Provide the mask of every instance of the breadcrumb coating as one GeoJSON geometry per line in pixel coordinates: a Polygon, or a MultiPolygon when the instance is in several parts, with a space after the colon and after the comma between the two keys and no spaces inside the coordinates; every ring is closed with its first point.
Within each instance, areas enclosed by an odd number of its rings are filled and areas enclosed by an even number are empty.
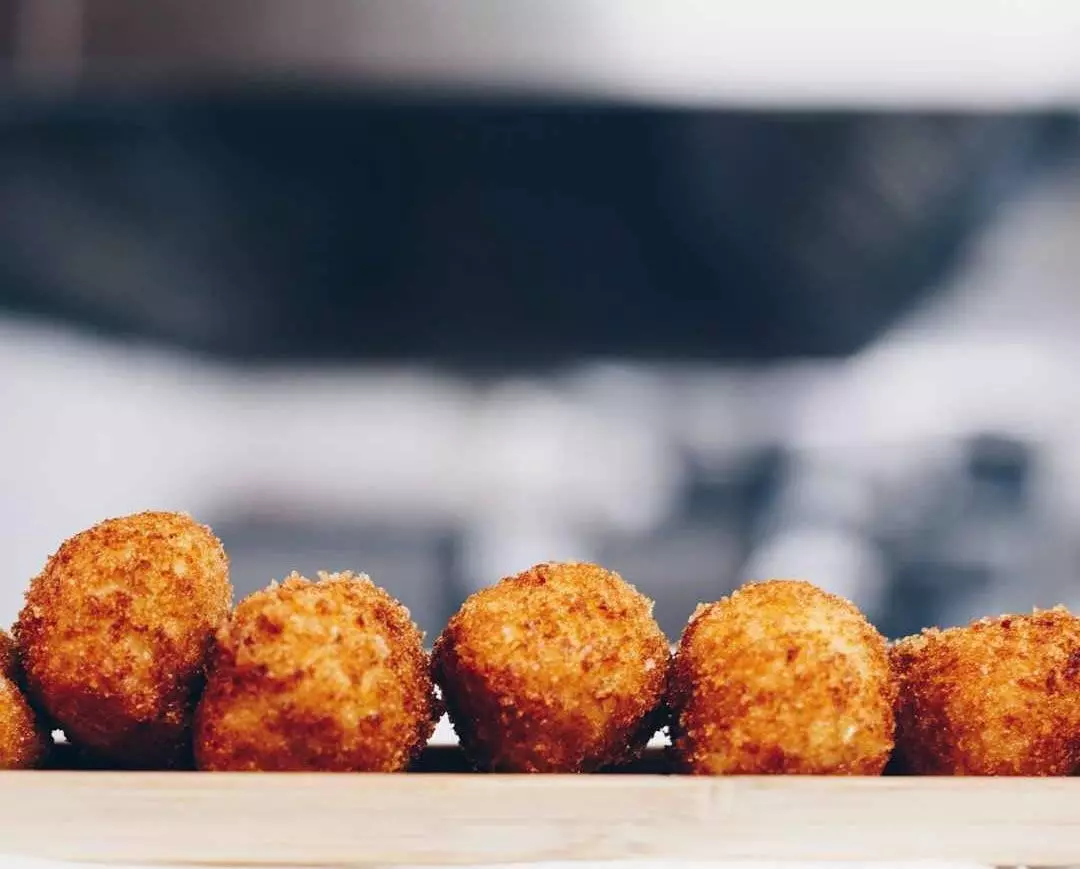
{"type": "Polygon", "coordinates": [[[953,775],[1063,776],[1075,773],[1080,765],[1080,620],[1061,607],[1025,615],[1005,615],[946,630],[930,629],[895,643],[890,654],[900,685],[897,713],[897,753],[908,770],[916,774],[953,775]]]}
{"type": "Polygon", "coordinates": [[[181,513],[146,512],[103,522],[66,540],[31,584],[14,632],[31,697],[72,740],[124,767],[168,767],[183,763],[190,750],[190,721],[214,633],[227,616],[232,594],[225,551],[210,529],[181,513]]]}
{"type": "Polygon", "coordinates": [[[772,580],[748,584],[718,602],[699,606],[686,627],[673,662],[668,701],[672,711],[672,758],[678,771],[696,774],[827,774],[880,775],[893,748],[895,684],[890,672],[886,642],[852,603],[799,580],[772,580]]]}
{"type": "Polygon", "coordinates": [[[365,575],[320,573],[316,583],[293,572],[285,581],[250,595],[238,605],[229,623],[219,631],[214,661],[195,721],[195,752],[198,768],[209,770],[399,771],[405,769],[430,738],[440,711],[433,692],[429,660],[423,648],[423,636],[411,620],[409,611],[365,575]]]}
{"type": "Polygon", "coordinates": [[[464,751],[474,765],[484,770],[515,772],[589,772],[634,759],[661,724],[660,710],[669,660],[668,643],[652,615],[653,603],[614,573],[588,563],[544,563],[469,596],[438,639],[433,652],[433,670],[464,751]]]}
{"type": "Polygon", "coordinates": [[[0,631],[0,769],[22,769],[37,767],[45,758],[50,740],[48,735],[38,722],[19,686],[18,668],[14,643],[6,632],[0,631]]]}
{"type": "Polygon", "coordinates": [[[13,638],[6,631],[0,630],[0,674],[17,681],[19,678],[19,669],[17,654],[17,650],[13,638]]]}
{"type": "Polygon", "coordinates": [[[22,769],[37,767],[45,757],[49,741],[48,736],[38,725],[33,712],[26,699],[15,683],[7,677],[0,677],[0,769],[22,769]]]}

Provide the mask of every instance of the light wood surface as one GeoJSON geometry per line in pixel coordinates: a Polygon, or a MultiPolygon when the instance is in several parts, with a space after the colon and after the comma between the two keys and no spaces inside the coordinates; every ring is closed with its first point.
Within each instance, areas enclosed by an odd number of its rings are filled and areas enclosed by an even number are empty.
{"type": "Polygon", "coordinates": [[[784,860],[890,860],[955,859],[989,864],[1059,866],[1080,862],[1080,784],[1079,780],[875,778],[692,778],[660,775],[510,776],[470,774],[328,775],[90,772],[0,772],[0,854],[73,860],[147,864],[339,866],[381,864],[468,864],[607,859],[784,860]]]}

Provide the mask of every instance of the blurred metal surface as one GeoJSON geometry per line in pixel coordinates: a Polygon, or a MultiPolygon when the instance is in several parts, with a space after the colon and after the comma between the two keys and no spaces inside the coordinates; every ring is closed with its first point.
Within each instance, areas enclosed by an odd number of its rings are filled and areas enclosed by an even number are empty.
{"type": "Polygon", "coordinates": [[[1036,9],[994,2],[934,12],[895,8],[868,12],[834,4],[576,3],[237,0],[229,4],[111,0],[0,0],[15,72],[0,110],[0,306],[236,360],[410,360],[485,369],[566,364],[582,356],[707,360],[841,355],[856,352],[890,326],[951,268],[967,241],[1007,190],[1037,171],[1077,126],[1070,112],[992,114],[879,111],[933,79],[936,93],[948,93],[971,67],[1012,106],[1013,66],[1041,62],[1048,99],[1075,55],[1056,61],[1080,8],[1039,2],[1036,9]],[[716,110],[731,103],[804,105],[819,84],[826,103],[874,105],[875,111],[818,113],[716,110]],[[866,90],[850,102],[837,81],[866,90]]]}
{"type": "Polygon", "coordinates": [[[0,107],[0,306],[234,360],[406,360],[493,370],[567,364],[583,357],[710,360],[842,355],[863,348],[941,279],[990,211],[1076,138],[1073,120],[1054,115],[782,114],[680,112],[562,103],[384,98],[348,93],[283,91],[182,98],[16,98],[0,107]]]}
{"type": "Polygon", "coordinates": [[[291,0],[235,0],[227,4],[205,4],[179,0],[6,0],[19,5],[21,21],[20,69],[35,74],[132,82],[239,81],[281,76],[439,88],[498,89],[683,105],[1019,107],[1080,104],[1080,62],[1075,47],[1080,30],[1080,8],[1066,0],[956,0],[948,4],[856,4],[840,0],[762,0],[753,4],[707,0],[552,0],[542,3],[471,0],[450,4],[436,0],[330,0],[302,4],[291,0]],[[53,33],[70,34],[75,21],[82,39],[62,56],[53,33]],[[40,63],[30,55],[48,45],[51,62],[40,63]]]}

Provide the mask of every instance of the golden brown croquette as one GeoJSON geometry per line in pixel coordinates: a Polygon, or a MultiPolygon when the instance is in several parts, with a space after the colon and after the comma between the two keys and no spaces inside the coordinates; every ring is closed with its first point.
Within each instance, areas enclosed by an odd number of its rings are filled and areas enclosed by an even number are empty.
{"type": "Polygon", "coordinates": [[[1028,615],[1007,615],[945,630],[930,629],[896,643],[890,653],[900,687],[897,708],[897,754],[907,770],[915,774],[1044,776],[1069,775],[1080,769],[1080,620],[1061,607],[1028,615]]]}
{"type": "Polygon", "coordinates": [[[668,643],[652,616],[652,602],[615,574],[594,564],[540,564],[469,597],[434,645],[433,669],[463,749],[474,764],[484,770],[523,772],[587,772],[634,759],[661,723],[659,716],[669,658],[668,643]]]}
{"type": "Polygon", "coordinates": [[[147,512],[103,522],[66,540],[31,584],[14,632],[30,694],[71,740],[123,766],[144,767],[171,766],[182,762],[190,747],[190,720],[213,635],[227,616],[232,594],[224,548],[209,529],[181,513],[147,512]]]}
{"type": "Polygon", "coordinates": [[[438,713],[423,636],[410,619],[409,611],[366,576],[347,573],[320,573],[317,583],[293,573],[285,581],[250,595],[238,605],[228,624],[220,630],[206,688],[195,718],[195,752],[197,767],[208,770],[400,771],[406,768],[432,735],[438,713]]]}
{"type": "Polygon", "coordinates": [[[4,675],[17,681],[20,678],[18,674],[20,669],[17,657],[17,650],[13,639],[6,631],[0,630],[0,674],[4,675]]]}
{"type": "Polygon", "coordinates": [[[15,647],[12,639],[6,632],[0,631],[0,769],[22,769],[35,767],[44,759],[50,740],[48,735],[37,720],[20,688],[15,647]]]}
{"type": "Polygon", "coordinates": [[[683,633],[672,668],[669,696],[672,718],[672,756],[678,771],[699,774],[831,774],[880,775],[893,748],[895,684],[891,676],[885,641],[853,604],[802,581],[774,580],[748,584],[720,602],[699,606],[683,633]]]}
{"type": "Polygon", "coordinates": [[[44,759],[50,739],[47,733],[40,727],[28,702],[14,681],[6,676],[0,676],[0,769],[22,769],[35,767],[44,759]]]}

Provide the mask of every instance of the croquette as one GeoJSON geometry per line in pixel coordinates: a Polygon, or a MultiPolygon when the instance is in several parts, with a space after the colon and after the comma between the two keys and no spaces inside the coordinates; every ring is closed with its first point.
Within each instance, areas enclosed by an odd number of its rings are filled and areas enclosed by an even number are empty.
{"type": "Polygon", "coordinates": [[[195,721],[195,758],[200,770],[352,771],[389,772],[404,770],[423,748],[434,729],[439,711],[422,634],[412,621],[408,610],[364,575],[320,573],[316,583],[293,572],[285,581],[250,595],[238,605],[230,621],[218,634],[216,651],[195,721]]]}
{"type": "Polygon", "coordinates": [[[71,741],[123,767],[150,768],[184,765],[190,754],[190,722],[214,633],[227,617],[232,595],[225,551],[210,529],[181,513],[145,512],[103,522],[66,540],[32,581],[14,631],[30,695],[71,741]]]}
{"type": "Polygon", "coordinates": [[[0,769],[22,769],[35,767],[44,759],[50,739],[48,735],[35,716],[18,684],[18,672],[14,643],[6,632],[0,631],[0,769]]]}
{"type": "Polygon", "coordinates": [[[48,735],[39,725],[25,697],[13,680],[0,676],[0,769],[22,769],[35,767],[44,759],[49,741],[48,735]]]}
{"type": "Polygon", "coordinates": [[[661,707],[669,659],[668,643],[652,615],[652,602],[617,575],[595,564],[546,562],[469,596],[436,642],[433,653],[433,669],[464,752],[476,768],[508,772],[590,772],[634,759],[661,724],[661,707]]]}
{"type": "Polygon", "coordinates": [[[897,708],[897,755],[904,768],[917,775],[960,775],[1065,776],[1080,769],[1080,620],[1062,607],[1026,615],[1007,615],[945,630],[931,629],[895,643],[890,654],[900,687],[897,708]]]}
{"type": "Polygon", "coordinates": [[[17,650],[13,638],[6,631],[0,630],[0,674],[16,680],[19,678],[18,673],[19,669],[17,657],[17,650]]]}
{"type": "Polygon", "coordinates": [[[775,580],[748,584],[718,602],[699,606],[687,625],[676,652],[670,680],[672,759],[677,771],[695,774],[817,774],[880,775],[893,748],[895,684],[890,672],[886,641],[853,604],[803,581],[775,580]]]}

